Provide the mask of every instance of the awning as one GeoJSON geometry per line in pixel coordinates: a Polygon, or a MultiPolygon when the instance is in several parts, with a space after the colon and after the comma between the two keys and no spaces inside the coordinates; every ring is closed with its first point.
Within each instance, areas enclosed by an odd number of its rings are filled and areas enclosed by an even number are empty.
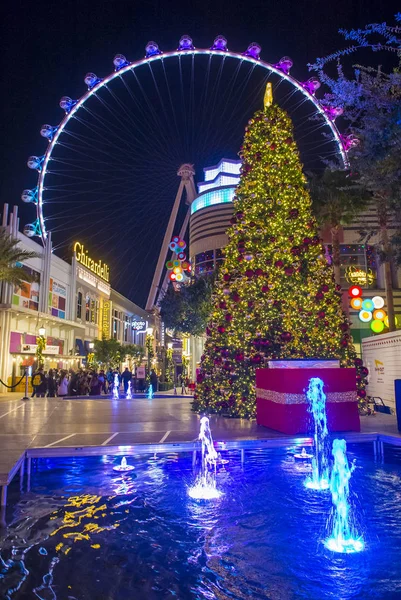
{"type": "Polygon", "coordinates": [[[75,350],[74,354],[77,355],[82,356],[86,356],[87,352],[85,349],[82,339],[76,338],[75,341],[75,350]]]}

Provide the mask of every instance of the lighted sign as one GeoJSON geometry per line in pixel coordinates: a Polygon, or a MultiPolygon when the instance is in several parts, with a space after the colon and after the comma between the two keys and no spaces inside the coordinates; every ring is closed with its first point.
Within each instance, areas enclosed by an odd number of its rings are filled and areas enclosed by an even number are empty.
{"type": "MultiPolygon", "coordinates": [[[[60,353],[60,347],[58,346],[54,346],[46,345],[46,347],[42,350],[42,354],[47,355],[59,355],[60,353]]],[[[25,345],[21,345],[21,349],[20,352],[22,353],[31,354],[35,354],[37,350],[37,345],[35,344],[23,344],[25,345]]]]}
{"type": "Polygon", "coordinates": [[[110,301],[105,301],[103,302],[102,313],[102,334],[105,339],[109,339],[110,337],[110,310],[111,306],[110,305],[110,301]]]}
{"type": "Polygon", "coordinates": [[[365,323],[370,322],[372,319],[372,312],[365,310],[361,310],[358,315],[360,320],[365,323]]]}
{"type": "Polygon", "coordinates": [[[109,282],[110,277],[110,273],[108,265],[104,263],[100,260],[99,261],[95,261],[88,255],[88,251],[84,247],[84,245],[79,242],[75,242],[74,247],[74,251],[76,260],[88,269],[107,282],[109,282]]]}
{"type": "Polygon", "coordinates": [[[374,333],[381,333],[384,329],[385,325],[384,324],[381,320],[376,320],[376,319],[372,321],[370,325],[371,328],[374,333]]]}
{"type": "Polygon", "coordinates": [[[375,277],[374,273],[371,269],[365,270],[355,266],[349,266],[345,272],[345,277],[348,282],[352,284],[362,285],[364,286],[373,284],[375,277]]]}
{"type": "Polygon", "coordinates": [[[147,321],[142,321],[138,320],[140,321],[133,321],[132,324],[132,329],[138,332],[146,331],[147,327],[147,321]]]}

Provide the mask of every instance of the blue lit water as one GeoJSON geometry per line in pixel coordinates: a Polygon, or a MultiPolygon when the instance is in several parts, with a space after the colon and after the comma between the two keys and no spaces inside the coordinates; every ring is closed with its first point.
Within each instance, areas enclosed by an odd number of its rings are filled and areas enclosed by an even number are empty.
{"type": "Polygon", "coordinates": [[[345,556],[331,552],[322,544],[327,535],[326,523],[331,509],[331,493],[306,489],[303,484],[309,467],[293,459],[295,449],[247,450],[242,466],[239,451],[224,452],[224,458],[230,460],[217,475],[217,487],[225,493],[221,498],[208,502],[197,502],[188,498],[187,489],[193,482],[192,455],[172,453],[158,457],[128,457],[128,462],[135,465],[135,476],[118,474],[111,469],[122,457],[106,457],[79,459],[40,460],[32,474],[30,492],[20,496],[16,485],[10,489],[9,528],[1,535],[0,598],[63,600],[246,599],[296,600],[400,599],[401,592],[401,459],[396,451],[386,451],[386,464],[374,462],[371,444],[355,446],[348,444],[348,459],[358,459],[350,483],[350,499],[357,515],[357,526],[365,541],[366,551],[345,556]]]}

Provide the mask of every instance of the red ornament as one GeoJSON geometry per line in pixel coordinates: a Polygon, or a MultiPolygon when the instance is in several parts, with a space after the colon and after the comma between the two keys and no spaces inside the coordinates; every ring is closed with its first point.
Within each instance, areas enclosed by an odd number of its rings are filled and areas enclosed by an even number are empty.
{"type": "Polygon", "coordinates": [[[298,256],[301,252],[301,248],[300,250],[299,246],[293,246],[295,247],[291,248],[291,252],[294,256],[298,256]]]}
{"type": "Polygon", "coordinates": [[[320,292],[318,292],[315,297],[317,301],[318,300],[322,300],[323,298],[323,294],[320,292]]]}
{"type": "Polygon", "coordinates": [[[228,307],[227,306],[226,302],[222,301],[219,304],[219,308],[223,310],[224,310],[228,307]]]}
{"type": "Polygon", "coordinates": [[[224,326],[220,325],[219,327],[218,325],[218,332],[222,334],[225,333],[226,330],[224,326]]]}
{"type": "Polygon", "coordinates": [[[361,398],[365,398],[366,396],[366,391],[363,389],[359,389],[361,390],[357,390],[357,395],[361,398]]]}
{"type": "Polygon", "coordinates": [[[311,244],[312,242],[311,238],[307,237],[305,237],[303,241],[303,244],[307,246],[311,244]]]}
{"type": "MultiPolygon", "coordinates": [[[[263,285],[265,286],[262,286],[261,290],[263,293],[267,293],[269,291],[269,287],[267,285],[263,285]]],[[[249,302],[248,305],[249,307],[249,302]]]]}
{"type": "Polygon", "coordinates": [[[240,301],[240,297],[238,293],[237,292],[233,292],[231,296],[231,297],[234,302],[238,302],[240,301]]]}
{"type": "Polygon", "coordinates": [[[233,318],[234,317],[230,314],[226,314],[225,316],[225,320],[229,322],[231,322],[233,318]]]}
{"type": "Polygon", "coordinates": [[[230,281],[231,277],[231,275],[229,274],[224,274],[223,278],[226,282],[230,281]]]}
{"type": "Polygon", "coordinates": [[[258,276],[262,276],[264,273],[262,269],[258,268],[255,271],[255,275],[258,276]]]}
{"type": "Polygon", "coordinates": [[[284,143],[291,144],[293,142],[293,138],[291,137],[286,138],[284,141],[286,142],[284,143]]]}
{"type": "Polygon", "coordinates": [[[255,272],[251,269],[247,269],[245,272],[246,277],[250,278],[253,277],[254,273],[255,272]]]}
{"type": "Polygon", "coordinates": [[[285,273],[287,276],[291,276],[293,274],[294,270],[294,268],[292,267],[288,267],[286,268],[285,269],[285,273]]]}
{"type": "Polygon", "coordinates": [[[326,314],[324,311],[319,311],[318,313],[318,317],[321,319],[325,318],[326,314]]]}
{"type": "Polygon", "coordinates": [[[283,332],[280,336],[281,340],[285,342],[287,342],[291,341],[292,337],[292,334],[289,332],[283,332]]]}
{"type": "Polygon", "coordinates": [[[274,151],[276,148],[277,147],[275,143],[271,143],[273,144],[270,144],[269,149],[270,147],[270,150],[274,151]]]}
{"type": "Polygon", "coordinates": [[[323,285],[321,288],[321,290],[323,293],[327,293],[329,291],[329,287],[327,285],[323,285]]]}
{"type": "Polygon", "coordinates": [[[284,265],[283,261],[279,260],[278,260],[273,264],[278,268],[282,268],[284,265]]]}
{"type": "Polygon", "coordinates": [[[299,213],[298,209],[291,209],[289,212],[289,216],[292,220],[293,219],[297,218],[299,213]]]}
{"type": "Polygon", "coordinates": [[[253,308],[254,304],[254,302],[252,301],[248,301],[248,308],[253,308]]]}

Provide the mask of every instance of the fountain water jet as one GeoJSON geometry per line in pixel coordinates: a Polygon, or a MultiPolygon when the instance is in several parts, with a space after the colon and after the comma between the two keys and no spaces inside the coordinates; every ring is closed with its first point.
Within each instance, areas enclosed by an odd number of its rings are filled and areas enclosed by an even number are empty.
{"type": "Polygon", "coordinates": [[[128,382],[128,387],[126,395],[126,399],[132,399],[132,392],[131,385],[131,381],[128,382]]]}
{"type": "Polygon", "coordinates": [[[114,374],[113,393],[113,399],[119,399],[119,377],[117,373],[114,374]]]}
{"type": "Polygon", "coordinates": [[[195,481],[195,485],[188,489],[188,493],[190,497],[197,500],[206,499],[206,500],[219,498],[223,494],[216,487],[216,465],[218,456],[214,446],[209,424],[209,419],[203,416],[200,421],[200,428],[199,439],[202,445],[201,452],[201,470],[195,481]]]}
{"type": "Polygon", "coordinates": [[[123,457],[121,461],[121,464],[119,465],[114,466],[113,469],[114,471],[123,472],[129,472],[133,470],[134,470],[134,466],[130,465],[127,464],[127,461],[125,457],[123,457]]]}
{"type": "Polygon", "coordinates": [[[153,388],[152,384],[150,384],[148,389],[148,393],[147,398],[149,399],[153,399],[153,388]]]}
{"type": "Polygon", "coordinates": [[[305,487],[317,490],[325,490],[329,488],[329,479],[326,440],[328,434],[326,412],[326,396],[323,391],[323,381],[319,378],[311,378],[306,395],[310,405],[310,410],[313,416],[314,422],[314,455],[312,459],[312,476],[305,481],[305,487]]]}
{"type": "Polygon", "coordinates": [[[346,440],[335,439],[333,442],[332,452],[334,459],[334,463],[330,478],[330,489],[332,497],[334,513],[330,519],[330,523],[332,528],[331,535],[324,543],[327,548],[332,551],[342,553],[353,553],[358,552],[364,549],[364,543],[361,537],[356,535],[355,529],[351,521],[350,511],[349,490],[349,480],[356,465],[349,466],[348,460],[346,454],[346,440]]]}

